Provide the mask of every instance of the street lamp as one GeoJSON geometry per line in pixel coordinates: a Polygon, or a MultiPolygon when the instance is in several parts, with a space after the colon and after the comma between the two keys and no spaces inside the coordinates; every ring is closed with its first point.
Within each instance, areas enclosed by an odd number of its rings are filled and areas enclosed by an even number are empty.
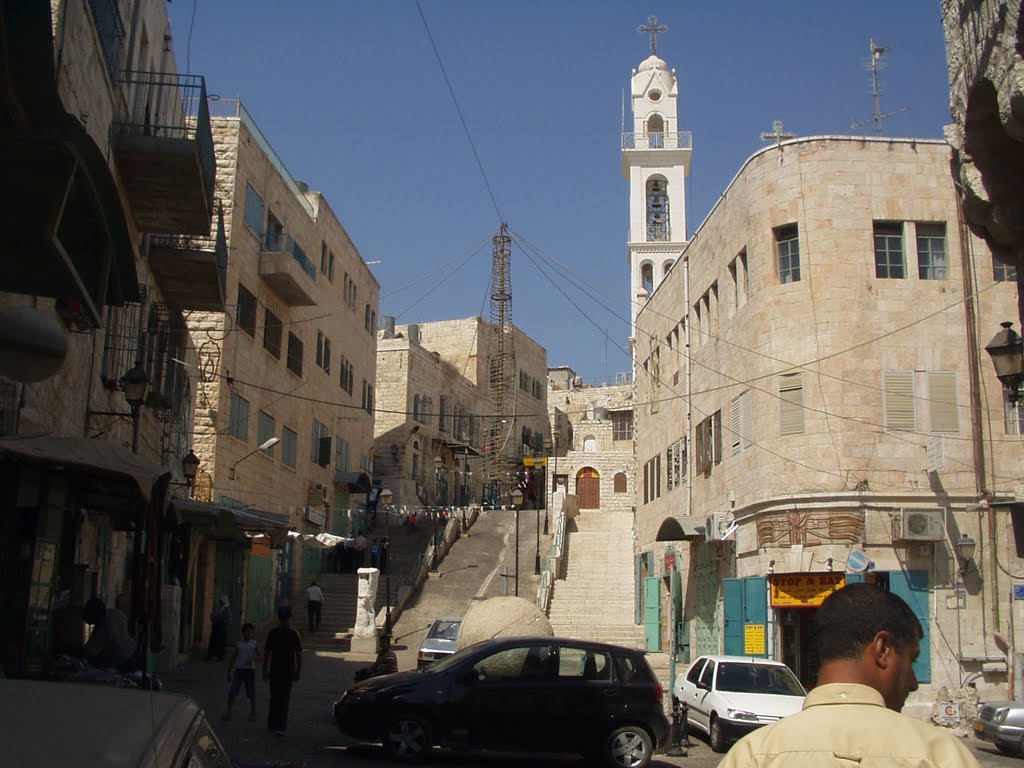
{"type": "Polygon", "coordinates": [[[229,469],[229,479],[235,479],[235,470],[238,465],[259,451],[264,451],[271,448],[280,442],[280,438],[276,437],[271,437],[234,463],[229,469]]]}
{"type": "Polygon", "coordinates": [[[965,576],[969,570],[971,564],[972,564],[977,544],[975,540],[967,534],[962,534],[960,538],[955,544],[958,556],[961,562],[960,572],[961,576],[965,576]]]}
{"type": "Polygon", "coordinates": [[[544,440],[544,449],[545,453],[544,460],[544,476],[545,480],[544,493],[545,498],[544,505],[544,534],[546,537],[549,533],[549,509],[553,495],[553,489],[554,477],[548,473],[548,458],[550,457],[552,449],[552,441],[546,437],[544,440]],[[549,486],[549,476],[551,481],[549,486]]]}
{"type": "MultiPolygon", "coordinates": [[[[386,611],[385,618],[385,635],[390,637],[391,633],[391,601],[390,578],[390,565],[386,560],[384,569],[385,573],[385,580],[386,596],[385,607],[386,611]]],[[[390,506],[393,496],[391,489],[385,487],[381,491],[378,498],[379,503],[383,504],[384,509],[385,527],[385,541],[388,541],[389,533],[390,506]]]]}
{"type": "Polygon", "coordinates": [[[523,500],[523,493],[520,488],[516,487],[511,491],[511,499],[513,507],[515,511],[515,569],[515,596],[519,595],[518,585],[519,583],[519,517],[520,507],[523,500]]]}
{"type": "MultiPolygon", "coordinates": [[[[438,512],[436,507],[431,511],[432,523],[432,541],[430,571],[437,572],[437,518],[438,512]]],[[[437,504],[440,505],[441,501],[441,492],[443,465],[443,461],[439,455],[435,455],[433,462],[435,468],[436,488],[436,496],[437,504]]]]}
{"type": "Polygon", "coordinates": [[[1013,322],[1005,321],[1001,323],[1002,330],[997,333],[985,348],[991,358],[998,378],[1007,392],[1007,397],[1012,405],[1021,399],[1020,387],[1022,382],[1022,366],[1024,366],[1024,343],[1021,338],[1012,328],[1013,322]]]}

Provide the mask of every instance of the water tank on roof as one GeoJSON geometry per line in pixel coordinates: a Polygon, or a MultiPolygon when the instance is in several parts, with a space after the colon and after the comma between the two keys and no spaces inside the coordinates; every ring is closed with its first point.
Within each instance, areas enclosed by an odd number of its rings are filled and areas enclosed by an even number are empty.
{"type": "Polygon", "coordinates": [[[409,324],[407,327],[407,336],[410,342],[416,344],[420,344],[420,330],[418,324],[409,324]]]}
{"type": "Polygon", "coordinates": [[[382,325],[384,332],[383,337],[386,339],[394,338],[395,334],[396,318],[393,316],[383,316],[381,319],[382,325]]]}
{"type": "Polygon", "coordinates": [[[608,419],[608,409],[603,406],[595,406],[593,411],[595,419],[599,421],[603,421],[608,419]]]}

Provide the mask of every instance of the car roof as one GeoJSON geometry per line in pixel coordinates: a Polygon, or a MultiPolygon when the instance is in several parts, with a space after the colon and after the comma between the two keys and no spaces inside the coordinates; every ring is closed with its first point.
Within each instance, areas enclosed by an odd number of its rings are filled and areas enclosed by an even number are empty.
{"type": "Polygon", "coordinates": [[[692,663],[695,663],[704,659],[712,660],[717,662],[738,663],[748,663],[778,666],[786,666],[782,661],[758,657],[754,657],[730,655],[702,655],[692,663]]]}
{"type": "Polygon", "coordinates": [[[0,679],[0,722],[4,722],[4,763],[11,765],[73,765],[77,768],[136,766],[159,768],[173,765],[180,743],[203,710],[191,699],[184,696],[98,684],[0,679]]]}
{"type": "Polygon", "coordinates": [[[626,653],[633,655],[645,655],[645,650],[596,641],[575,638],[546,636],[516,636],[492,638],[477,644],[480,648],[486,646],[493,647],[505,645],[555,643],[611,652],[626,653]]]}
{"type": "Polygon", "coordinates": [[[436,624],[442,622],[461,623],[464,619],[461,617],[438,617],[433,620],[431,624],[436,624]]]}

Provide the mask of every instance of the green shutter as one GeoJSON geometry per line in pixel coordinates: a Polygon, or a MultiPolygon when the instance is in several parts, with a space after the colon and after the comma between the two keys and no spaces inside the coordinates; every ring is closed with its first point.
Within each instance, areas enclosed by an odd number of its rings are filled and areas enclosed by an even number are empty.
{"type": "Polygon", "coordinates": [[[930,666],[930,648],[929,611],[930,591],[928,581],[928,572],[923,570],[895,571],[889,572],[890,591],[905,600],[921,623],[923,634],[920,644],[920,654],[913,666],[918,682],[927,683],[931,681],[930,666]]]}

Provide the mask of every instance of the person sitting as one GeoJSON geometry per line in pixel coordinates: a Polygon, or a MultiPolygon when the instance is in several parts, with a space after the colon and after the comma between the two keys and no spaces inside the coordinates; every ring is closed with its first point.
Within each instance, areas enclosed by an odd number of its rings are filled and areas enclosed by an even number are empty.
{"type": "Polygon", "coordinates": [[[390,674],[398,672],[397,658],[392,648],[390,636],[385,634],[380,637],[380,648],[374,662],[367,667],[357,670],[354,677],[356,682],[375,676],[390,674]]]}
{"type": "Polygon", "coordinates": [[[85,622],[93,626],[90,636],[83,649],[83,655],[90,664],[98,668],[115,668],[121,671],[128,671],[133,668],[137,647],[135,640],[128,631],[128,619],[122,611],[116,608],[107,608],[101,599],[94,597],[85,602],[82,615],[85,622]]]}

